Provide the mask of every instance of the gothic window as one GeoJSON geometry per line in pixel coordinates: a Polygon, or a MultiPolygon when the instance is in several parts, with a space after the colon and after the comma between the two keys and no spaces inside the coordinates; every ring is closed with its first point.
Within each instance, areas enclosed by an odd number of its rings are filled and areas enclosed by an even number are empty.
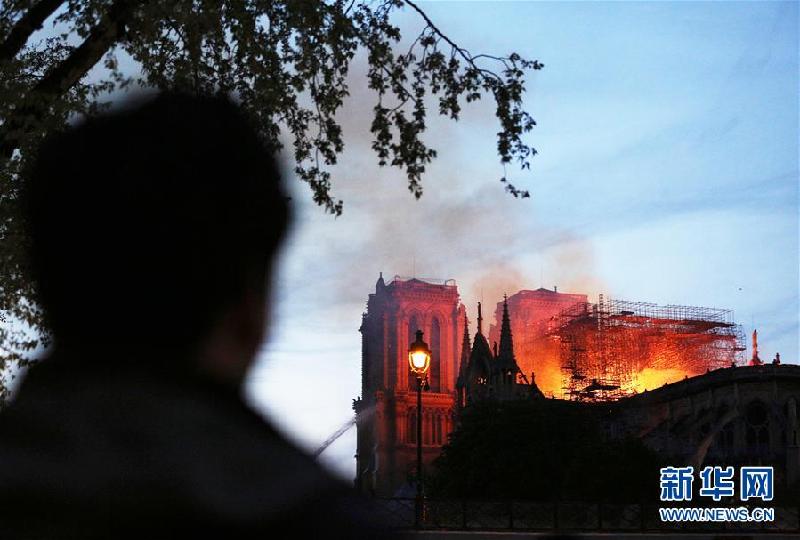
{"type": "Polygon", "coordinates": [[[748,449],[755,454],[759,456],[764,456],[769,450],[770,437],[769,432],[769,414],[767,408],[763,402],[759,401],[753,401],[747,406],[745,414],[745,439],[748,449]]]}
{"type": "MultiPolygon", "coordinates": [[[[402,349],[406,352],[403,357],[403,361],[408,362],[407,355],[410,344],[416,340],[416,332],[420,327],[418,320],[416,316],[413,316],[409,319],[406,339],[402,349]]],[[[416,375],[408,367],[408,389],[416,391],[418,386],[416,375]]]]}
{"type": "Polygon", "coordinates": [[[441,328],[438,318],[433,317],[431,328],[430,343],[431,353],[431,365],[429,375],[430,390],[433,392],[440,392],[440,374],[441,346],[442,342],[441,337],[441,328]]]}
{"type": "Polygon", "coordinates": [[[718,438],[719,444],[725,453],[729,455],[733,451],[734,445],[734,422],[728,422],[722,429],[718,434],[718,438]]]}
{"type": "Polygon", "coordinates": [[[785,406],[784,415],[787,424],[787,428],[784,433],[784,444],[787,443],[794,446],[798,445],[798,433],[797,416],[798,412],[797,407],[797,401],[793,398],[789,398],[785,406]],[[788,436],[788,441],[786,440],[788,436]]]}
{"type": "Polygon", "coordinates": [[[416,411],[413,410],[409,410],[407,416],[407,431],[406,436],[407,442],[412,444],[416,444],[417,436],[417,424],[416,411]]]}
{"type": "Polygon", "coordinates": [[[427,445],[434,445],[434,416],[432,413],[427,415],[426,422],[427,420],[427,445]]]}
{"type": "Polygon", "coordinates": [[[698,443],[704,439],[708,434],[710,431],[711,427],[709,423],[705,422],[700,426],[698,435],[697,440],[698,443]]]}

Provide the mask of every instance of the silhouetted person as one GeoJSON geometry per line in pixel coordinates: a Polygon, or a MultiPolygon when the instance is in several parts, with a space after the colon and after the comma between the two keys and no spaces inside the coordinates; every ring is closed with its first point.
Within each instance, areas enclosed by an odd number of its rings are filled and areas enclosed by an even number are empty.
{"type": "Polygon", "coordinates": [[[273,263],[287,229],[290,211],[274,159],[240,110],[227,100],[166,94],[130,109],[89,120],[49,139],[40,150],[24,197],[33,273],[54,343],[50,356],[29,370],[13,402],[0,415],[0,538],[108,538],[199,537],[375,537],[381,534],[369,526],[361,503],[311,459],[293,447],[242,402],[239,386],[264,337],[273,263]]]}

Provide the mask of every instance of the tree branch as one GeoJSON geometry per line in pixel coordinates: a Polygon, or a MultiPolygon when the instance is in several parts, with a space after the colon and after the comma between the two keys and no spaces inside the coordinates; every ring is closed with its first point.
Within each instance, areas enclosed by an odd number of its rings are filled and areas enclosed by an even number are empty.
{"type": "Polygon", "coordinates": [[[64,3],[64,0],[41,0],[30,8],[14,26],[6,38],[0,46],[0,62],[13,59],[25,45],[32,34],[41,28],[46,19],[55,12],[58,7],[64,3]]]}
{"type": "Polygon", "coordinates": [[[445,35],[431,20],[426,13],[411,0],[404,0],[404,2],[413,8],[425,21],[429,28],[448,43],[467,63],[478,69],[475,65],[472,56],[465,50],[445,35]]]}
{"type": "Polygon", "coordinates": [[[4,123],[0,132],[0,159],[9,159],[20,143],[21,138],[29,121],[40,119],[53,101],[72,87],[98,62],[114,43],[123,36],[126,22],[135,7],[140,6],[145,2],[128,0],[116,0],[98,24],[92,29],[84,42],[79,46],[60,64],[48,72],[32,89],[30,94],[33,99],[28,101],[28,105],[22,108],[4,123]]]}
{"type": "Polygon", "coordinates": [[[69,89],[83,77],[103,56],[113,44],[123,36],[126,22],[135,7],[144,3],[128,0],[116,0],[102,18],[98,25],[93,28],[85,41],[69,55],[67,59],[52,70],[34,87],[33,91],[41,95],[51,96],[59,95],[69,89]]]}

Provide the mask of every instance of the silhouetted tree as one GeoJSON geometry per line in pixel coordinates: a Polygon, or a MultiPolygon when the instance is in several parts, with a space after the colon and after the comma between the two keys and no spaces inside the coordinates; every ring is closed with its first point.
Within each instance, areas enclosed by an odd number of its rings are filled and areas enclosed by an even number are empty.
{"type": "MultiPolygon", "coordinates": [[[[494,98],[499,126],[497,147],[501,163],[517,162],[524,169],[535,152],[522,138],[536,123],[522,107],[525,72],[544,67],[515,53],[500,57],[472,53],[455,43],[411,0],[347,1],[281,0],[86,0],[11,0],[0,7],[0,287],[0,311],[6,322],[0,326],[0,362],[19,361],[37,344],[36,330],[42,330],[35,292],[24,268],[24,241],[17,203],[27,164],[42,138],[80,115],[93,114],[106,107],[112,93],[133,84],[151,88],[232,94],[252,117],[260,132],[277,146],[281,131],[291,140],[296,176],[310,185],[313,201],[335,215],[342,213],[342,201],[334,198],[328,166],[335,164],[344,144],[342,130],[336,115],[348,94],[347,74],[357,50],[364,49],[367,62],[366,85],[376,92],[371,131],[378,164],[399,167],[407,174],[409,191],[417,198],[422,194],[421,177],[437,152],[420,138],[426,127],[426,99],[436,96],[439,114],[458,120],[462,102],[471,102],[486,94],[494,98]],[[391,22],[392,13],[405,6],[421,18],[423,29],[399,52],[400,29],[391,22]],[[120,56],[131,57],[142,73],[135,78],[119,69],[120,56]],[[51,37],[34,42],[30,38],[50,19],[56,24],[51,37]]],[[[502,179],[506,190],[517,198],[529,195],[502,179]]]]}
{"type": "Polygon", "coordinates": [[[472,405],[466,409],[460,423],[434,465],[430,488],[434,496],[479,499],[551,500],[637,502],[658,497],[658,457],[635,438],[612,439],[605,436],[598,418],[599,411],[585,405],[561,400],[522,400],[506,402],[486,401],[472,405]]]}

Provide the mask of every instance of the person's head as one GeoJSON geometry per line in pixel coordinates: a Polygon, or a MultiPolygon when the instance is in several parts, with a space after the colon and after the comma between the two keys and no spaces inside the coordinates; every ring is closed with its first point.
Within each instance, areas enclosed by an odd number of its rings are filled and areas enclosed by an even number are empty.
{"type": "Polygon", "coordinates": [[[57,347],[108,359],[135,356],[137,361],[195,361],[222,331],[252,356],[262,337],[263,318],[273,262],[289,222],[289,208],[274,157],[240,109],[225,98],[164,94],[135,107],[90,119],[50,138],[43,144],[29,175],[25,199],[30,246],[31,267],[45,315],[57,347]]]}

